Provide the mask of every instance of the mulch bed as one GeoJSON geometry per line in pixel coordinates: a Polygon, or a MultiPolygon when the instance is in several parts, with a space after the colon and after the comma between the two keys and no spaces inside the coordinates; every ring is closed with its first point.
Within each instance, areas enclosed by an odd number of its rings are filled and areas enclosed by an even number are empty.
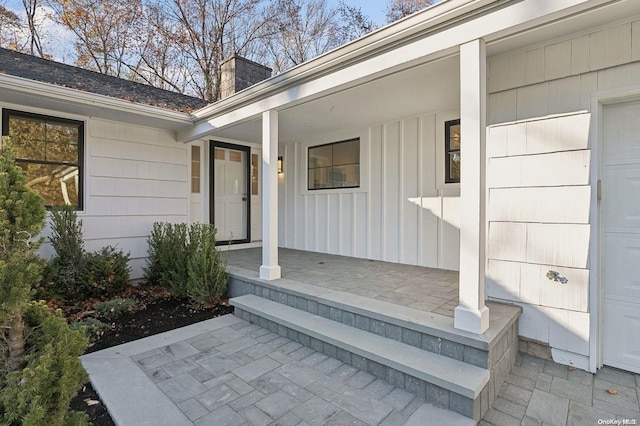
{"type": "MultiPolygon", "coordinates": [[[[89,353],[199,322],[233,312],[233,308],[225,300],[205,306],[194,306],[189,301],[173,298],[164,289],[147,286],[131,290],[117,297],[129,297],[135,299],[137,304],[136,310],[126,312],[115,320],[110,322],[111,328],[97,336],[97,340],[87,348],[85,353],[89,353]]],[[[91,384],[87,382],[71,403],[71,409],[86,412],[94,426],[110,426],[115,425],[91,384]]],[[[86,318],[95,314],[92,309],[96,301],[87,301],[81,305],[59,306],[70,320],[86,318]]]]}

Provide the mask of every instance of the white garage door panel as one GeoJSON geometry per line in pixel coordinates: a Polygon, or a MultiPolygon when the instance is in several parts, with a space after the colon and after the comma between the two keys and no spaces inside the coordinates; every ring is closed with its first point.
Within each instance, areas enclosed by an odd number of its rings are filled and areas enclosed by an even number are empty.
{"type": "Polygon", "coordinates": [[[607,320],[619,324],[626,325],[615,330],[607,329],[604,336],[605,358],[604,360],[605,364],[614,366],[640,374],[640,307],[630,304],[626,304],[615,301],[610,301],[605,303],[605,316],[607,320]]]}
{"type": "Polygon", "coordinates": [[[603,360],[605,364],[640,373],[640,101],[605,106],[603,112],[603,135],[604,169],[603,182],[604,186],[603,203],[604,224],[603,241],[604,254],[603,289],[604,297],[603,360]]]}
{"type": "Polygon", "coordinates": [[[606,166],[605,180],[607,187],[605,194],[605,233],[609,232],[640,233],[640,164],[634,164],[630,165],[610,165],[606,166]],[[616,190],[616,188],[624,188],[624,190],[616,190]]]}
{"type": "Polygon", "coordinates": [[[626,103],[614,105],[609,105],[605,107],[603,128],[605,140],[604,149],[605,158],[608,164],[621,163],[628,163],[629,159],[636,159],[640,158],[640,102],[626,103]]]}
{"type": "Polygon", "coordinates": [[[624,301],[631,301],[640,304],[640,235],[634,238],[625,237],[625,236],[610,235],[605,238],[605,279],[606,285],[604,289],[605,299],[615,298],[624,301]]]}

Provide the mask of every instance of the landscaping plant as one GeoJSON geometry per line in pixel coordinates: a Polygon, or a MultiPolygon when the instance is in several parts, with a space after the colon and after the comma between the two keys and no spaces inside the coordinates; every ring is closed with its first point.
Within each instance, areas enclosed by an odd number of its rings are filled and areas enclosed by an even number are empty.
{"type": "Polygon", "coordinates": [[[46,212],[42,198],[38,194],[26,187],[27,178],[23,170],[15,166],[13,154],[8,138],[3,136],[0,157],[0,322],[2,326],[3,356],[4,368],[11,373],[20,370],[24,362],[24,331],[23,312],[31,297],[32,285],[39,279],[42,266],[33,251],[42,243],[37,237],[43,227],[46,212]]]}
{"type": "Polygon", "coordinates": [[[208,299],[215,299],[223,296],[226,292],[227,281],[228,277],[226,271],[226,256],[216,248],[216,229],[213,225],[200,223],[188,224],[154,223],[152,231],[147,240],[149,245],[147,266],[145,270],[145,276],[150,282],[164,286],[176,297],[185,297],[190,299],[194,302],[203,302],[208,299]]]}
{"type": "Polygon", "coordinates": [[[13,153],[8,138],[3,136],[0,148],[0,424],[13,425],[38,425],[46,423],[53,425],[80,424],[86,423],[84,415],[68,412],[69,402],[86,380],[86,375],[78,358],[85,350],[87,342],[81,333],[70,330],[60,314],[52,315],[45,305],[31,302],[32,287],[41,277],[43,264],[34,252],[41,242],[38,236],[43,227],[46,213],[43,200],[38,194],[26,187],[27,180],[25,172],[15,165],[13,153]]]}
{"type": "Polygon", "coordinates": [[[125,254],[120,250],[110,246],[105,247],[98,251],[93,253],[86,252],[83,240],[83,223],[72,206],[63,206],[52,209],[51,214],[51,235],[49,239],[57,255],[49,262],[45,275],[46,279],[46,290],[64,299],[72,301],[82,300],[87,298],[112,295],[125,289],[129,283],[130,269],[128,263],[130,254],[125,254]]]}

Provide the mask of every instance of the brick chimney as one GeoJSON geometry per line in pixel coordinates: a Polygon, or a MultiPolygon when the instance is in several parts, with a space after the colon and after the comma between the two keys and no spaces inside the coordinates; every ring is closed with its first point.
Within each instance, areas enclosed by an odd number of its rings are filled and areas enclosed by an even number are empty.
{"type": "Polygon", "coordinates": [[[235,93],[271,77],[272,73],[272,69],[260,64],[239,56],[233,55],[221,63],[221,75],[220,98],[223,99],[232,95],[235,93]]]}

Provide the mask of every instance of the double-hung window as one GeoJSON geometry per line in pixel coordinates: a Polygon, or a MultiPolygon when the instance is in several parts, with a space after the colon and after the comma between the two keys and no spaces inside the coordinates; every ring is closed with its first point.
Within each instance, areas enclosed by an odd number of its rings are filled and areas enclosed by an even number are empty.
{"type": "Polygon", "coordinates": [[[83,167],[84,123],[80,121],[4,109],[2,116],[2,136],[9,136],[13,148],[16,164],[26,171],[28,180],[27,186],[38,192],[44,198],[46,207],[65,205],[74,206],[78,209],[82,209],[83,167]]]}
{"type": "Polygon", "coordinates": [[[308,190],[314,190],[348,188],[356,188],[360,186],[360,139],[352,139],[344,141],[310,147],[308,149],[308,190]]]}

